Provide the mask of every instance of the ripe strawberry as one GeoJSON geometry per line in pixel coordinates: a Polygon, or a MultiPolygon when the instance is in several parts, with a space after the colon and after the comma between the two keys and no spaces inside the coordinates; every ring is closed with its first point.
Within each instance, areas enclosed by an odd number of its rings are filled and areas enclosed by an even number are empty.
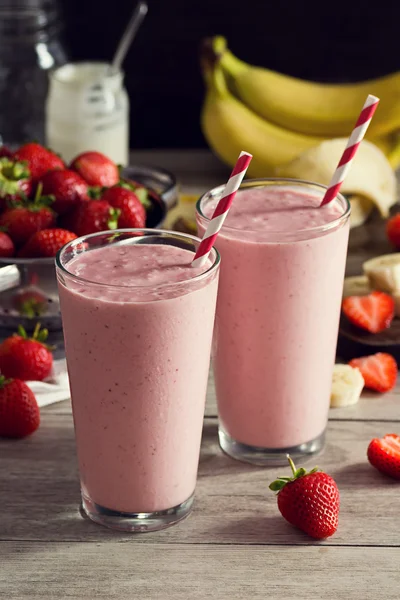
{"type": "Polygon", "coordinates": [[[30,173],[25,163],[14,161],[8,158],[4,157],[0,159],[0,210],[4,210],[10,202],[17,202],[22,199],[26,199],[31,194],[32,188],[32,183],[30,177],[30,173]]]}
{"type": "Polygon", "coordinates": [[[387,236],[390,242],[398,249],[400,249],[400,212],[388,220],[386,226],[386,230],[387,236]]]}
{"type": "Polygon", "coordinates": [[[146,221],[146,210],[136,195],[135,192],[120,185],[115,186],[107,189],[102,195],[102,199],[108,202],[111,206],[121,210],[120,214],[118,218],[118,228],[144,228],[146,221]]]}
{"type": "Polygon", "coordinates": [[[17,293],[13,298],[13,305],[20,314],[32,318],[38,317],[46,312],[48,306],[47,299],[38,289],[33,286],[17,293]]]}
{"type": "Polygon", "coordinates": [[[40,330],[40,324],[37,324],[34,331],[32,338],[28,338],[26,331],[22,326],[18,326],[18,333],[4,340],[0,345],[0,371],[6,377],[11,377],[20,379],[24,381],[29,380],[34,380],[41,381],[49,376],[53,363],[53,357],[49,347],[44,344],[49,332],[46,329],[40,330]]]}
{"type": "Polygon", "coordinates": [[[91,186],[110,187],[119,182],[119,170],[116,164],[103,154],[99,152],[89,151],[91,152],[85,152],[77,156],[71,163],[70,168],[80,174],[87,183],[91,186]]]}
{"type": "Polygon", "coordinates": [[[297,469],[288,455],[293,477],[281,477],[269,485],[271,490],[277,491],[278,507],[282,515],[288,522],[297,527],[312,537],[318,539],[322,539],[332,535],[337,531],[340,502],[339,491],[333,478],[316,468],[307,473],[303,468],[297,469]]]}
{"type": "Polygon", "coordinates": [[[365,387],[375,391],[383,393],[393,389],[396,383],[398,371],[397,364],[394,358],[390,354],[384,353],[378,353],[374,355],[353,359],[348,363],[354,368],[358,368],[363,376],[365,383],[365,387]]]}
{"type": "Polygon", "coordinates": [[[23,247],[18,254],[19,257],[54,257],[61,248],[70,241],[77,238],[76,234],[61,228],[55,228],[51,229],[45,229],[35,233],[23,247]]]}
{"type": "Polygon", "coordinates": [[[114,209],[107,201],[100,199],[81,203],[73,212],[67,215],[63,222],[64,227],[80,236],[111,229],[116,229],[118,225],[118,219],[120,212],[118,209],[114,209]]]}
{"type": "Polygon", "coordinates": [[[66,213],[73,209],[80,202],[88,199],[88,190],[89,186],[79,174],[68,169],[56,170],[48,172],[43,176],[41,180],[43,187],[43,194],[52,196],[55,200],[51,208],[61,215],[66,213]]]}
{"type": "Polygon", "coordinates": [[[396,479],[400,479],[400,437],[396,434],[387,434],[381,439],[376,438],[371,441],[368,447],[367,454],[370,464],[384,474],[396,479]]]}
{"type": "Polygon", "coordinates": [[[8,258],[14,256],[15,252],[15,247],[13,242],[9,235],[5,232],[4,231],[0,231],[0,257],[3,258],[8,258]]]}
{"type": "Polygon", "coordinates": [[[31,177],[34,181],[38,181],[47,171],[58,169],[64,169],[65,165],[61,158],[53,152],[37,143],[32,142],[24,145],[17,150],[14,155],[17,160],[22,161],[26,161],[30,171],[31,177]]]}
{"type": "Polygon", "coordinates": [[[389,328],[394,316],[394,302],[393,298],[384,292],[375,291],[365,296],[350,296],[344,299],[342,305],[343,312],[349,321],[353,324],[372,333],[377,333],[389,328]]]}
{"type": "Polygon", "coordinates": [[[32,201],[26,201],[22,202],[14,208],[7,209],[0,217],[0,226],[6,228],[7,232],[15,244],[18,246],[25,244],[33,234],[39,231],[53,226],[55,222],[55,214],[48,205],[53,201],[49,197],[41,196],[41,183],[37,188],[35,199],[32,201]]]}
{"type": "Polygon", "coordinates": [[[30,435],[39,427],[40,421],[40,411],[35,396],[32,391],[23,381],[16,379],[6,379],[2,374],[0,377],[0,436],[12,438],[21,438],[30,435]]]}

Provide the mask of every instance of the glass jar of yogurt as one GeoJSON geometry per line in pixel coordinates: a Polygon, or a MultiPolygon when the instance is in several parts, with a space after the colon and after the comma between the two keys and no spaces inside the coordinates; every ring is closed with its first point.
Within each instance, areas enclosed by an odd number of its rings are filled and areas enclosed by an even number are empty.
{"type": "Polygon", "coordinates": [[[81,63],[69,63],[53,71],[50,76],[49,92],[46,104],[46,143],[53,150],[61,155],[65,161],[69,162],[77,155],[85,151],[97,151],[102,152],[118,164],[127,165],[129,149],[129,103],[128,96],[123,84],[123,71],[113,70],[109,63],[95,62],[83,62],[81,63]]]}

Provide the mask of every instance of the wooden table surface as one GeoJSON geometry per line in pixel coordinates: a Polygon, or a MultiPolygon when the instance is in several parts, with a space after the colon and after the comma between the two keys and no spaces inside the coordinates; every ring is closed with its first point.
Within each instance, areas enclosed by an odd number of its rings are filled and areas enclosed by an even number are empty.
{"type": "MultiPolygon", "coordinates": [[[[365,393],[359,404],[352,408],[331,410],[325,451],[314,461],[335,478],[341,491],[340,525],[337,534],[323,542],[314,541],[288,525],[280,516],[273,493],[268,490],[268,484],[283,469],[254,467],[237,462],[224,455],[218,447],[215,395],[210,379],[194,512],[186,521],[159,533],[130,535],[113,532],[81,517],[78,509],[79,490],[70,402],[59,403],[42,410],[42,425],[34,435],[24,440],[0,442],[0,598],[28,600],[40,599],[175,600],[237,599],[252,600],[398,600],[400,596],[400,565],[399,484],[384,477],[370,467],[366,459],[366,449],[371,438],[391,432],[400,432],[400,388],[384,396],[365,393]]],[[[172,167],[179,174],[185,190],[200,191],[222,180],[227,171],[205,154],[145,153],[135,157],[147,162],[172,167]]],[[[356,274],[366,256],[384,252],[387,248],[380,224],[376,222],[352,232],[347,274],[356,274]]]]}

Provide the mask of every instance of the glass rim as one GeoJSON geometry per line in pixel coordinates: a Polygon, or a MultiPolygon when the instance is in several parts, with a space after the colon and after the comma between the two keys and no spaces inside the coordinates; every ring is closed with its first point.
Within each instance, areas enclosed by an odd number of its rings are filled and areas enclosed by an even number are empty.
{"type": "MultiPolygon", "coordinates": [[[[271,236],[294,234],[298,235],[310,233],[313,234],[328,231],[337,227],[349,218],[351,211],[351,206],[349,200],[339,192],[334,199],[341,199],[344,205],[344,212],[338,217],[328,223],[311,227],[301,229],[297,229],[293,232],[289,232],[284,230],[271,230],[265,233],[271,236]]],[[[324,191],[328,190],[328,186],[307,180],[291,178],[255,178],[244,180],[240,186],[238,192],[245,188],[266,187],[275,185],[277,186],[287,184],[299,184],[306,186],[317,188],[324,191]]],[[[214,192],[215,195],[218,191],[224,192],[225,184],[215,187],[202,194],[196,203],[196,211],[199,216],[209,223],[210,219],[203,212],[201,206],[202,201],[214,192]]],[[[224,230],[230,232],[237,232],[258,234],[263,232],[258,230],[248,229],[242,229],[224,224],[224,230]]]]}
{"type": "MultiPolygon", "coordinates": [[[[201,239],[194,235],[163,229],[158,229],[144,228],[138,229],[125,229],[107,230],[86,235],[72,240],[62,247],[57,253],[55,259],[56,268],[76,282],[83,284],[87,284],[101,288],[120,290],[131,290],[148,289],[150,285],[121,285],[105,283],[91,280],[72,273],[62,264],[61,259],[62,255],[71,247],[83,243],[88,240],[107,234],[111,235],[137,232],[141,232],[144,236],[149,235],[165,234],[185,240],[194,241],[200,243],[201,239]]],[[[221,261],[221,257],[214,245],[211,250],[210,254],[214,253],[214,260],[210,259],[213,263],[205,271],[188,279],[176,282],[168,282],[160,284],[152,285],[157,289],[169,288],[203,280],[208,278],[219,266],[221,261]]],[[[80,254],[85,254],[85,250],[80,254]]],[[[106,247],[101,245],[99,248],[106,247]]]]}
{"type": "MultiPolygon", "coordinates": [[[[76,85],[81,82],[73,81],[66,81],[59,77],[59,72],[67,67],[72,67],[70,66],[79,67],[90,66],[92,65],[105,67],[105,71],[101,78],[103,79],[110,80],[115,79],[119,76],[124,77],[124,71],[121,69],[116,69],[107,61],[86,60],[78,61],[70,61],[55,68],[49,74],[51,79],[63,85],[76,85]]],[[[100,77],[100,76],[93,77],[93,82],[97,81],[100,77]]],[[[85,82],[86,85],[89,82],[85,82]]]]}

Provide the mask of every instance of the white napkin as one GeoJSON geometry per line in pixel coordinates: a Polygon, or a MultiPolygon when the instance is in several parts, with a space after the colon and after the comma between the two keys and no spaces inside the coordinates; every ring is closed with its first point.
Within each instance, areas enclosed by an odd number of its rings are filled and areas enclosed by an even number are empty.
{"type": "Polygon", "coordinates": [[[51,404],[65,400],[70,399],[70,392],[68,375],[65,359],[62,359],[54,361],[51,375],[44,381],[28,381],[27,384],[34,393],[36,397],[39,407],[43,407],[51,404]]]}

